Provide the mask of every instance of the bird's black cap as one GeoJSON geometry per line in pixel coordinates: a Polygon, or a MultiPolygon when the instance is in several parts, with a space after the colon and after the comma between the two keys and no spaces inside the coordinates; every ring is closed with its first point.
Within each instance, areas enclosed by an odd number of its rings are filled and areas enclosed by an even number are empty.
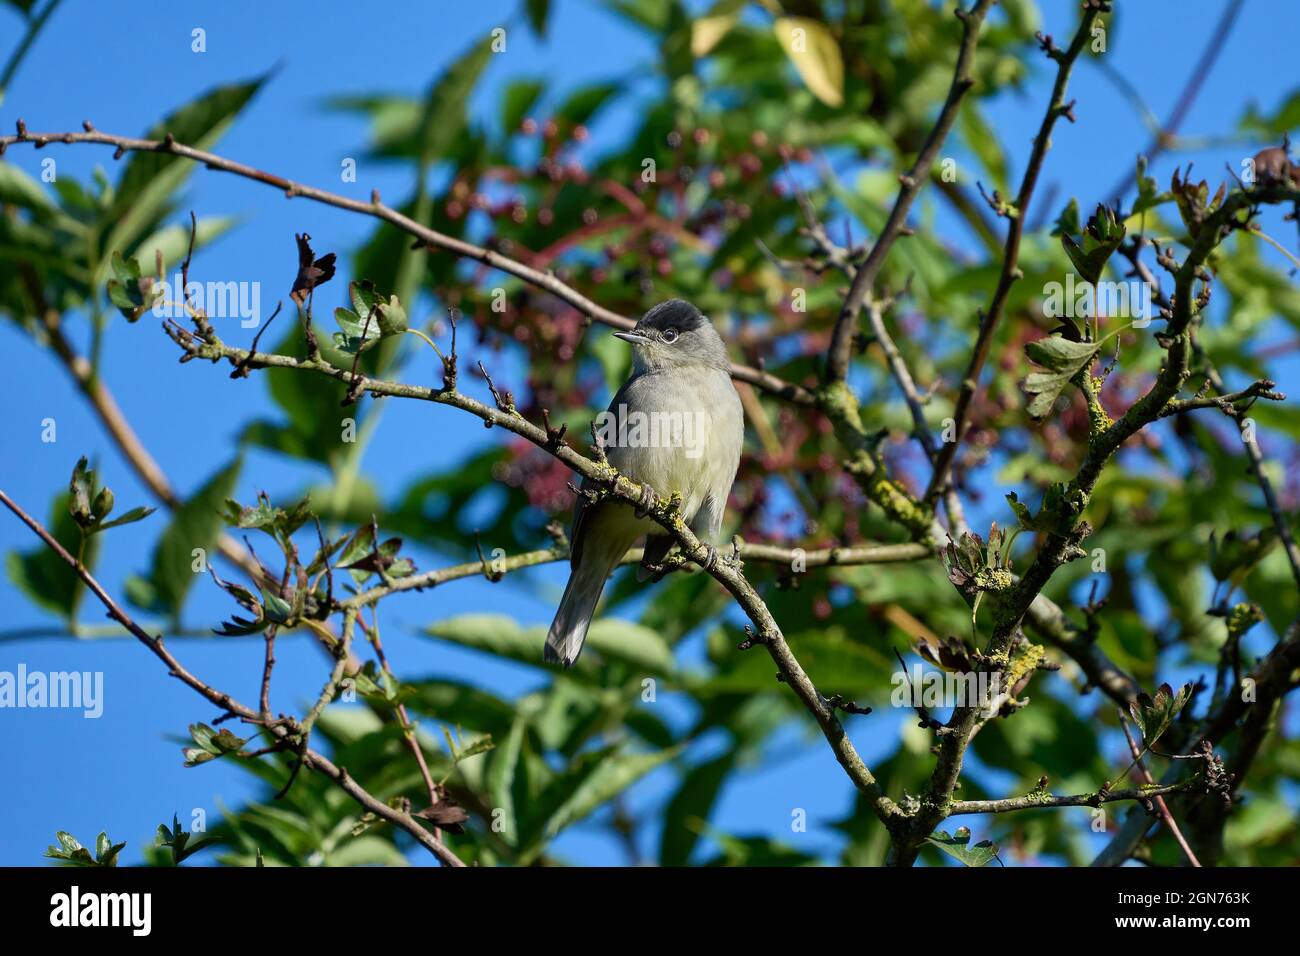
{"type": "Polygon", "coordinates": [[[660,331],[673,327],[680,332],[694,331],[709,322],[697,308],[688,302],[678,299],[670,299],[651,308],[638,323],[638,327],[660,331]]]}

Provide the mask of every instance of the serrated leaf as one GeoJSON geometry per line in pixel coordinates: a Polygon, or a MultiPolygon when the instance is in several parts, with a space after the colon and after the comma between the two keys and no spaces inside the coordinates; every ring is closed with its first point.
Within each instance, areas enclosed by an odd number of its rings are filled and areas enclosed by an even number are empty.
{"type": "Polygon", "coordinates": [[[945,831],[940,831],[926,838],[927,842],[968,867],[982,867],[992,861],[998,854],[998,848],[990,841],[983,841],[973,846],[970,845],[971,833],[967,827],[960,827],[951,836],[945,831]]]}
{"type": "Polygon", "coordinates": [[[156,276],[142,274],[142,268],[134,257],[125,257],[115,248],[110,258],[110,265],[116,277],[107,281],[106,288],[109,299],[129,322],[135,322],[162,301],[163,289],[156,276]]]}
{"type": "Polygon", "coordinates": [[[1087,282],[1094,285],[1098,282],[1108,260],[1125,238],[1126,229],[1122,221],[1117,220],[1114,211],[1107,207],[1100,205],[1083,230],[1082,243],[1078,242],[1068,233],[1062,232],[1060,237],[1063,246],[1079,275],[1087,282]]]}
{"type": "Polygon", "coordinates": [[[1055,236],[1073,235],[1081,231],[1078,202],[1072,197],[1054,222],[1054,227],[1051,234],[1055,236]]]}
{"type": "Polygon", "coordinates": [[[1146,748],[1151,748],[1172,723],[1191,698],[1193,687],[1191,683],[1183,685],[1175,695],[1169,684],[1164,683],[1158,689],[1154,698],[1145,694],[1139,694],[1137,700],[1130,703],[1129,708],[1132,718],[1139,728],[1146,748]]]}
{"type": "Polygon", "coordinates": [[[1098,350],[1098,344],[1094,342],[1073,342],[1058,334],[1026,344],[1025,351],[1030,360],[1047,371],[1029,373],[1023,384],[1024,391],[1033,397],[1028,407],[1028,414],[1036,420],[1046,416],[1063,390],[1079,372],[1089,366],[1098,350]]]}
{"type": "Polygon", "coordinates": [[[1139,155],[1136,166],[1136,180],[1138,188],[1138,195],[1130,212],[1130,216],[1138,216],[1142,213],[1174,200],[1171,192],[1160,192],[1155,179],[1146,175],[1147,165],[1146,157],[1139,155]]]}

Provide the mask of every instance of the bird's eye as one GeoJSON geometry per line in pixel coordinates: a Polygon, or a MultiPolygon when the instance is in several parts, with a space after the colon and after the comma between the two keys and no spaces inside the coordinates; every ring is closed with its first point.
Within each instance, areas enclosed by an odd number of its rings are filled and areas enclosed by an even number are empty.
{"type": "Polygon", "coordinates": [[[671,344],[677,340],[679,334],[677,329],[673,328],[668,328],[663,331],[662,336],[663,339],[666,343],[671,344]]]}

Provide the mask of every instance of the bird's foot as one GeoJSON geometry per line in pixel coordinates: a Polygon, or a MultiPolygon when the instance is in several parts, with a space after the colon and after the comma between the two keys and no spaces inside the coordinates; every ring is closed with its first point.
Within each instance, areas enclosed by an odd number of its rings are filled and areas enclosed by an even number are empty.
{"type": "MultiPolygon", "coordinates": [[[[720,559],[720,555],[718,550],[713,544],[705,544],[706,556],[701,565],[705,571],[712,571],[720,559]]],[[[722,559],[725,564],[725,558],[722,559]]]]}
{"type": "Polygon", "coordinates": [[[658,496],[652,487],[646,483],[642,483],[642,491],[639,503],[635,510],[635,515],[638,519],[646,517],[650,510],[654,509],[658,504],[658,496]]]}
{"type": "Polygon", "coordinates": [[[661,581],[673,568],[666,562],[660,563],[644,564],[643,568],[648,573],[647,582],[652,584],[661,581]]]}

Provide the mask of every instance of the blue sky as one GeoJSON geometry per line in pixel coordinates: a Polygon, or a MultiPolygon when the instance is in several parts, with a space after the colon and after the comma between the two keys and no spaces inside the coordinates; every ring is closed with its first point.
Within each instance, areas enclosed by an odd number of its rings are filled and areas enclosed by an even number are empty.
{"type": "MultiPolygon", "coordinates": [[[[99,129],[134,134],[208,88],[273,70],[275,75],[222,141],[218,152],[307,183],[364,198],[376,187],[393,200],[411,189],[404,170],[361,161],[356,183],[340,183],[340,162],[362,154],[368,132],[362,119],[325,110],[324,95],[393,91],[419,96],[439,70],[494,26],[510,26],[508,52],[494,60],[473,101],[475,112],[496,116],[497,93],[513,76],[544,75],[561,89],[609,78],[638,78],[641,96],[658,94],[646,68],[654,53],[642,34],[588,0],[557,0],[547,42],[535,41],[509,2],[294,5],[235,0],[205,5],[68,1],[58,10],[0,106],[0,126],[10,129],[19,115],[35,130],[77,129],[89,117],[99,129]],[[191,29],[206,29],[207,53],[191,52],[191,29]]],[[[249,793],[246,778],[220,765],[183,771],[173,736],[190,721],[214,716],[139,648],[119,640],[0,639],[0,670],[102,670],[106,679],[106,714],[95,721],[67,711],[0,711],[0,765],[17,773],[0,791],[0,864],[34,864],[57,828],[90,840],[101,828],[129,843],[128,862],[171,813],[236,805],[249,793]]],[[[107,340],[103,373],[126,414],[179,490],[188,494],[228,458],[244,422],[276,413],[258,378],[233,383],[222,370],[178,365],[174,346],[149,322],[114,328],[107,340]]],[[[122,507],[151,502],[55,360],[10,326],[2,325],[0,350],[7,358],[7,414],[0,418],[0,486],[44,519],[52,490],[64,486],[77,455],[91,454],[122,507]],[[42,444],[39,423],[49,416],[58,421],[58,442],[42,444]]],[[[196,170],[184,205],[203,215],[237,214],[243,223],[200,257],[203,275],[262,282],[264,309],[281,292],[294,260],[292,234],[307,230],[321,249],[349,250],[371,232],[371,222],[223,175],[196,170]]],[[[548,621],[563,574],[549,568],[535,588],[497,586],[475,579],[389,605],[385,629],[404,636],[389,649],[400,672],[462,674],[512,693],[529,687],[536,675],[408,636],[430,620],[469,611],[499,610],[532,624],[548,621]]],[[[824,823],[845,813],[852,791],[821,741],[796,735],[779,746],[783,759],[741,776],[714,816],[735,832],[789,836],[789,806],[804,807],[810,820],[806,849],[836,844],[824,823]]],[[[1249,3],[1181,131],[1189,135],[1229,133],[1250,101],[1269,112],[1292,89],[1296,38],[1288,5],[1249,3]]],[[[1079,123],[1058,125],[1041,188],[1094,203],[1150,140],[1133,109],[1093,65],[1082,65],[1072,87],[1079,123]]],[[[1224,3],[1205,0],[1122,2],[1110,38],[1114,66],[1129,77],[1158,116],[1166,116],[1224,3]]],[[[365,456],[365,470],[386,476],[380,494],[392,494],[432,463],[455,462],[499,436],[453,410],[393,402],[365,456]]],[[[261,644],[176,640],[185,663],[246,700],[255,698],[261,644]]],[[[1028,96],[1005,98],[988,111],[1018,177],[1050,83],[1045,62],[1036,58],[1028,96]]],[[[309,487],[324,474],[252,451],[238,493],[247,500],[261,487],[284,497],[309,487]]],[[[110,536],[100,561],[100,578],[117,594],[127,576],[144,569],[156,528],[135,527],[110,536]]],[[[276,691],[284,708],[314,697],[321,679],[319,654],[303,642],[291,642],[282,650],[276,691]]],[[[40,158],[55,156],[61,174],[85,179],[96,164],[113,171],[110,150],[53,147],[42,153],[13,148],[5,159],[38,174],[40,158]]],[[[5,633],[53,623],[0,579],[5,633]]],[[[606,838],[579,829],[562,839],[561,850],[584,862],[622,862],[606,838]]],[[[867,761],[891,749],[897,724],[874,718],[853,731],[867,761]]],[[[199,587],[189,605],[188,620],[205,627],[230,610],[212,588],[199,587]]],[[[1234,143],[1193,155],[1208,177],[1259,148],[1234,143]]],[[[1047,0],[1045,29],[1060,38],[1071,31],[1078,3],[1047,0]]],[[[34,539],[12,519],[0,518],[0,551],[31,547],[34,539]]],[[[0,9],[0,57],[6,57],[18,34],[20,18],[0,9]]],[[[594,128],[593,145],[632,119],[615,111],[594,128]]],[[[1160,158],[1153,170],[1161,181],[1184,156],[1160,158]]],[[[639,799],[650,808],[666,792],[653,781],[639,799]]],[[[82,618],[97,623],[99,610],[87,603],[82,618]]]]}

